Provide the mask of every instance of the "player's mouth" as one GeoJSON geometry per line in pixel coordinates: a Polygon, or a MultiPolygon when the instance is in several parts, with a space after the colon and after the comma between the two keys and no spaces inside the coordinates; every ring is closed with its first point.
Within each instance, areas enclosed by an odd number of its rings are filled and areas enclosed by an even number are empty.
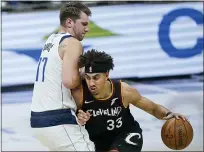
{"type": "Polygon", "coordinates": [[[92,92],[96,91],[96,87],[90,87],[90,89],[92,92]]]}

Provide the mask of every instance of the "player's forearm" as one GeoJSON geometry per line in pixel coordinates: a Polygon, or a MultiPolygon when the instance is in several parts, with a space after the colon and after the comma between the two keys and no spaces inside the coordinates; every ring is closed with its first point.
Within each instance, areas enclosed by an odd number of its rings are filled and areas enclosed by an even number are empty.
{"type": "Polygon", "coordinates": [[[83,90],[82,85],[79,86],[73,89],[71,89],[71,92],[77,106],[77,109],[81,109],[82,108],[83,100],[83,90]]]}
{"type": "Polygon", "coordinates": [[[138,99],[136,102],[133,102],[134,105],[139,108],[152,115],[158,119],[163,119],[169,111],[168,109],[158,104],[157,104],[149,99],[142,96],[139,101],[138,99]]]}
{"type": "Polygon", "coordinates": [[[157,118],[159,119],[163,119],[166,115],[167,117],[168,112],[169,114],[170,112],[171,111],[161,105],[157,104],[156,104],[154,109],[153,110],[152,114],[157,118]]]}

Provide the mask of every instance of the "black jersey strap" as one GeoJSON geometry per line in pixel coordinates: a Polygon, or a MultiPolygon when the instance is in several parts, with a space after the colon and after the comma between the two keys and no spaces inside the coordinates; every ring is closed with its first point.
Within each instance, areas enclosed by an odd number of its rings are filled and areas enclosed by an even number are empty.
{"type": "Polygon", "coordinates": [[[87,100],[89,97],[89,92],[88,87],[85,80],[82,80],[82,84],[83,96],[83,101],[82,108],[86,99],[87,100]]]}
{"type": "Polygon", "coordinates": [[[121,80],[113,80],[115,79],[111,80],[113,84],[115,90],[114,93],[115,93],[114,96],[119,97],[121,102],[122,107],[123,106],[123,102],[122,99],[123,101],[122,94],[122,87],[121,80]]]}

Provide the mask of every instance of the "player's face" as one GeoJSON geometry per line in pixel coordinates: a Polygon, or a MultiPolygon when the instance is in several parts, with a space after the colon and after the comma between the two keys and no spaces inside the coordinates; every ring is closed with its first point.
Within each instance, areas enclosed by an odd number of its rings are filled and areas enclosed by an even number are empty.
{"type": "Polygon", "coordinates": [[[88,87],[90,91],[93,95],[97,95],[101,92],[102,92],[104,88],[105,82],[107,79],[107,77],[105,73],[85,73],[85,79],[88,87]]]}
{"type": "Polygon", "coordinates": [[[75,23],[73,27],[73,30],[75,34],[75,36],[79,41],[83,40],[83,39],[85,35],[88,31],[89,29],[88,30],[89,17],[83,12],[82,11],[79,19],[76,19],[75,23]]]}

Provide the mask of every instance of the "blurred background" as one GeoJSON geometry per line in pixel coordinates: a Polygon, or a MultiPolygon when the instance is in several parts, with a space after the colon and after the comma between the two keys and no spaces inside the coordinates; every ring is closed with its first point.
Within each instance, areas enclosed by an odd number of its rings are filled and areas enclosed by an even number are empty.
{"type": "MultiPolygon", "coordinates": [[[[191,144],[184,151],[203,151],[203,38],[203,2],[171,2],[159,1],[155,2],[151,1],[140,2],[132,1],[127,2],[105,1],[82,1],[89,6],[92,12],[89,27],[89,31],[82,43],[85,51],[92,48],[109,53],[113,57],[115,65],[115,69],[110,73],[110,77],[114,79],[121,79],[138,89],[142,95],[149,98],[175,112],[182,113],[188,117],[194,129],[194,138],[191,144]]],[[[1,22],[2,30],[2,84],[1,88],[2,96],[2,128],[1,132],[2,138],[1,147],[3,151],[38,151],[47,150],[32,135],[30,128],[30,106],[31,102],[33,85],[37,66],[38,59],[45,41],[50,34],[58,30],[59,26],[59,7],[66,2],[60,1],[1,1],[2,24],[1,22]]],[[[148,114],[138,109],[131,106],[131,111],[135,118],[140,124],[143,130],[144,138],[144,142],[143,151],[171,151],[162,143],[161,136],[161,128],[165,121],[157,120],[148,114]]]]}

